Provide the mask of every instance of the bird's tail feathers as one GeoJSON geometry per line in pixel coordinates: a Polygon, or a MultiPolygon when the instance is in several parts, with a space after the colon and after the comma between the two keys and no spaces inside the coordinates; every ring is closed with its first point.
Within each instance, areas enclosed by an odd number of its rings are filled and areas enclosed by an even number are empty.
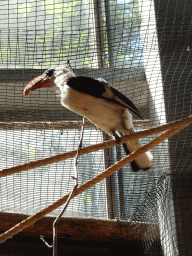
{"type": "MultiPolygon", "coordinates": [[[[145,153],[144,153],[135,159],[131,164],[132,169],[133,171],[146,170],[150,168],[152,164],[153,155],[149,151],[145,153]]],[[[135,151],[143,146],[140,140],[136,139],[134,140],[132,140],[125,143],[123,145],[124,148],[126,153],[129,154],[135,151]]],[[[131,131],[125,133],[125,135],[127,135],[131,133],[133,133],[132,129],[131,131]]]]}

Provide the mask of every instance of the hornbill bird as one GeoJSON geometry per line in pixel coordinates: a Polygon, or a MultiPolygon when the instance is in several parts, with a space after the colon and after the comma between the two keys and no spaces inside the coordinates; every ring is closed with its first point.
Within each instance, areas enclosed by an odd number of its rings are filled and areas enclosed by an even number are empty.
{"type": "MultiPolygon", "coordinates": [[[[47,69],[43,74],[33,79],[24,89],[24,95],[28,95],[32,91],[42,87],[54,87],[59,90],[59,92],[61,99],[61,104],[65,107],[85,117],[98,126],[110,136],[114,136],[117,142],[119,142],[119,136],[125,135],[133,133],[133,127],[132,116],[129,111],[129,109],[141,118],[143,118],[133,103],[124,95],[115,89],[108,85],[107,81],[101,78],[95,79],[84,76],[76,76],[74,72],[67,68],[59,67],[47,69]]],[[[152,164],[152,155],[150,152],[146,152],[134,160],[131,166],[134,171],[149,169],[152,164]]],[[[125,143],[123,146],[128,155],[143,146],[138,139],[134,139],[125,143]]]]}

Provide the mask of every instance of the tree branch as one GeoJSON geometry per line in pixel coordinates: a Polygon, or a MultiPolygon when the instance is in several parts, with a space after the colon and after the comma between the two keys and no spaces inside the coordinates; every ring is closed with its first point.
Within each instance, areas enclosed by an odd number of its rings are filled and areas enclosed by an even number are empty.
{"type": "MultiPolygon", "coordinates": [[[[160,135],[144,146],[127,156],[113,165],[108,168],[104,171],[98,175],[86,182],[82,185],[78,187],[77,187],[76,191],[72,194],[72,198],[80,194],[89,188],[93,186],[102,180],[106,178],[127,164],[131,162],[140,155],[146,152],[159,144],[181,130],[189,125],[189,123],[185,121],[185,124],[182,124],[177,127],[175,127],[172,129],[167,131],[161,135],[160,135]]],[[[0,235],[0,243],[4,242],[5,241],[12,236],[18,233],[30,225],[31,225],[43,217],[47,214],[58,208],[60,206],[66,202],[70,195],[71,194],[66,195],[50,205],[33,215],[26,219],[21,222],[4,233],[0,235]]],[[[192,118],[191,117],[190,122],[191,123],[192,122],[192,118]]]]}
{"type": "MultiPolygon", "coordinates": [[[[27,170],[36,168],[64,160],[71,158],[72,158],[76,155],[77,151],[78,150],[74,150],[72,151],[71,151],[53,156],[35,161],[34,161],[20,165],[13,167],[1,170],[0,173],[0,178],[9,175],[23,171],[27,171],[27,170]]],[[[156,127],[152,128],[129,135],[124,136],[120,138],[120,144],[127,142],[125,141],[129,141],[152,135],[166,131],[171,129],[175,127],[179,127],[182,129],[191,124],[192,122],[192,115],[188,117],[177,121],[176,121],[156,127]]],[[[117,144],[114,139],[100,143],[82,148],[80,153],[78,155],[82,155],[86,154],[114,146],[118,145],[117,144]]]]}

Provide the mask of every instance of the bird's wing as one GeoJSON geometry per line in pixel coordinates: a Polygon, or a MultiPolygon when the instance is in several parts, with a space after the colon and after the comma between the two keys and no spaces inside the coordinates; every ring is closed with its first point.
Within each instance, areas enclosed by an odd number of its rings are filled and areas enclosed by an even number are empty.
{"type": "Polygon", "coordinates": [[[120,104],[124,105],[126,107],[136,114],[137,115],[142,119],[143,119],[140,113],[136,107],[131,100],[130,100],[123,94],[117,90],[112,87],[110,87],[110,88],[114,94],[115,95],[114,100],[120,104]]]}
{"type": "Polygon", "coordinates": [[[107,84],[107,81],[101,78],[97,79],[89,78],[91,77],[81,76],[75,76],[77,77],[72,77],[67,80],[67,85],[76,90],[80,92],[85,93],[98,98],[103,98],[122,106],[123,106],[129,109],[136,114],[141,118],[142,118],[141,114],[140,113],[134,104],[124,95],[118,91],[107,84]]]}
{"type": "Polygon", "coordinates": [[[72,77],[68,78],[67,83],[67,85],[73,89],[86,94],[93,96],[97,98],[101,98],[103,93],[105,92],[105,88],[102,83],[99,82],[99,81],[89,77],[83,76],[75,76],[77,77],[72,77]]]}
{"type": "Polygon", "coordinates": [[[123,94],[117,90],[107,84],[107,81],[101,78],[98,78],[100,79],[96,79],[105,87],[105,92],[103,94],[104,97],[107,98],[112,101],[129,109],[136,114],[142,119],[143,119],[140,113],[136,107],[131,100],[130,100],[123,94]]]}

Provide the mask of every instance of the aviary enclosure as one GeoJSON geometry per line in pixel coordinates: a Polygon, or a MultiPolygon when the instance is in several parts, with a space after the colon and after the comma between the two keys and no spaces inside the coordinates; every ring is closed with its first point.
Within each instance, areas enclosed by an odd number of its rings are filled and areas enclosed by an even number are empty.
{"type": "MultiPolygon", "coordinates": [[[[0,240],[2,242],[19,232],[30,235],[40,234],[50,236],[53,228],[46,230],[42,223],[37,228],[31,224],[48,214],[49,221],[56,218],[73,187],[74,159],[79,143],[82,117],[62,107],[58,95],[50,88],[35,91],[27,97],[23,97],[23,90],[28,82],[48,68],[57,66],[72,67],[76,74],[97,78],[103,78],[133,101],[143,116],[143,121],[134,115],[135,136],[141,138],[145,150],[149,147],[153,155],[153,166],[147,171],[133,172],[130,167],[130,157],[121,165],[125,155],[123,148],[98,128],[86,119],[85,123],[82,148],[78,158],[78,187],[61,220],[61,229],[57,235],[63,237],[69,232],[75,237],[80,230],[72,230],[69,222],[74,220],[79,223],[84,223],[85,233],[83,239],[91,236],[95,239],[102,239],[92,229],[86,229],[87,222],[97,226],[103,240],[121,239],[135,241],[139,240],[143,255],[189,255],[192,250],[191,234],[192,200],[192,118],[192,71],[191,50],[192,6],[189,0],[79,0],[75,1],[47,0],[7,0],[0,2],[0,154],[0,218],[2,222],[0,240]]],[[[134,159],[138,152],[130,156],[134,159]]]]}

